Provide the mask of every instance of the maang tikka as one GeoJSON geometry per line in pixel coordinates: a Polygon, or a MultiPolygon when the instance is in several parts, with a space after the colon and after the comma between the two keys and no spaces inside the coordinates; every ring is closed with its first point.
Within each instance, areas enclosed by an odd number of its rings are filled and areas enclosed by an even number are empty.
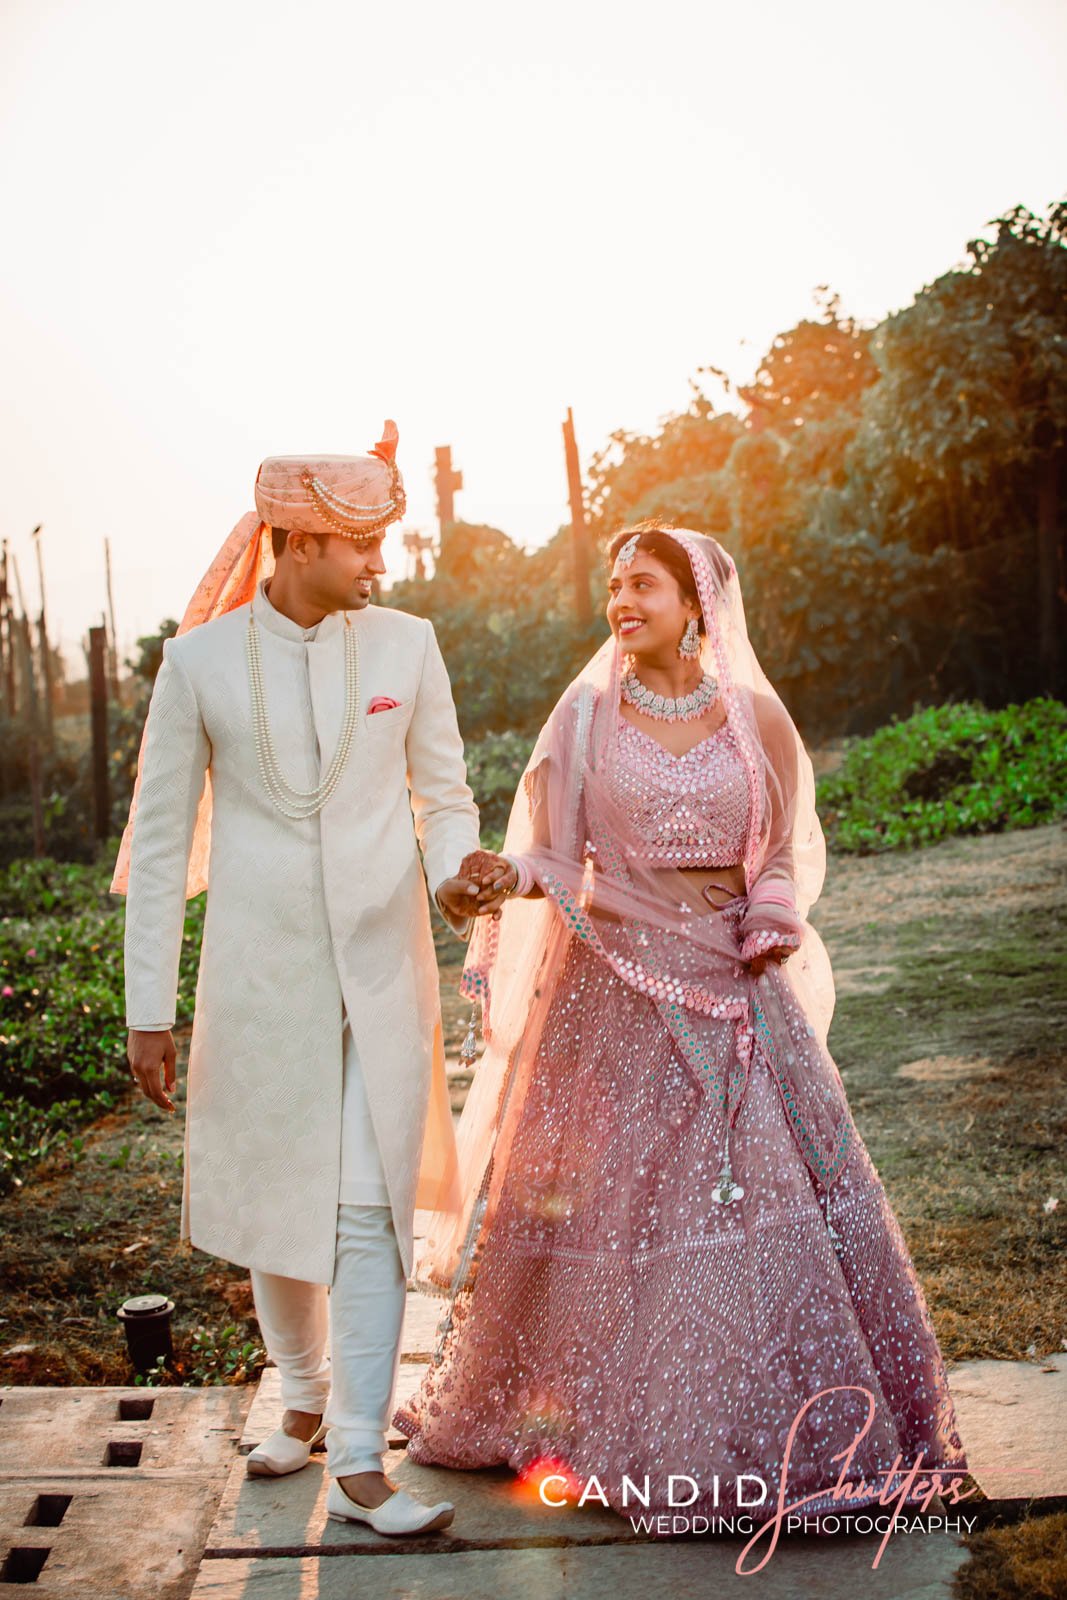
{"type": "Polygon", "coordinates": [[[619,550],[616,558],[617,564],[620,568],[626,568],[633,562],[638,547],[639,535],[634,533],[619,550]]]}

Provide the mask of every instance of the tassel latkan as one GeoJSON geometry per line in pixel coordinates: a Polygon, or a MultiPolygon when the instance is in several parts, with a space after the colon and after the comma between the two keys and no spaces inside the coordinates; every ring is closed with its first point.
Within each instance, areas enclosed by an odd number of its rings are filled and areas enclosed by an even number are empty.
{"type": "Polygon", "coordinates": [[[469,1066],[477,1059],[478,1050],[477,1045],[477,1026],[476,1011],[473,1007],[471,1014],[466,1035],[463,1041],[460,1051],[460,1060],[464,1065],[469,1066]]]}

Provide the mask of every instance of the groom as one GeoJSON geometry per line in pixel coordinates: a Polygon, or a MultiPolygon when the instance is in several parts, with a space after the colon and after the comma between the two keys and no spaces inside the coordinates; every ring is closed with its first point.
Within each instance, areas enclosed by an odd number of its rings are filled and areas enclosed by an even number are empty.
{"type": "Polygon", "coordinates": [[[158,673],[146,728],[138,785],[112,888],[128,892],[125,955],[129,1065],[144,1094],[168,1111],[175,1082],[174,1014],[185,899],[210,881],[189,1065],[181,1237],[250,1271],[260,1329],[281,1377],[284,1423],[248,1457],[249,1474],[277,1476],[306,1465],[312,1445],[327,1437],[330,1513],[393,1534],[425,1532],[452,1522],[450,1503],[426,1506],[384,1478],[382,1463],[413,1244],[413,1211],[456,1204],[456,1154],[444,1068],[436,962],[422,869],[444,918],[463,937],[479,907],[477,885],[457,875],[461,860],[478,845],[478,823],[446,670],[430,622],[371,602],[385,528],[405,511],[393,423],[368,457],[270,458],[256,477],[257,514],[243,518],[205,577],[158,673]]]}

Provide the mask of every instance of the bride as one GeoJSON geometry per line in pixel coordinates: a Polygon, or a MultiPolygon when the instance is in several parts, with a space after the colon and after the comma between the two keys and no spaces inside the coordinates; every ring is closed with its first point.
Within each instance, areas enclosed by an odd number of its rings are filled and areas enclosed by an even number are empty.
{"type": "Polygon", "coordinates": [[[826,1042],[835,996],[827,951],[806,916],[824,881],[825,855],[810,761],[790,716],[754,657],[733,559],[713,538],[646,521],[614,538],[607,613],[612,635],[563,694],[539,737],[514,802],[503,854],[471,862],[493,916],[478,921],[464,969],[463,992],[481,1004],[485,1048],[458,1129],[464,1205],[433,1217],[415,1276],[419,1288],[451,1296],[439,1346],[419,1391],[394,1414],[413,1462],[471,1469],[506,1463],[519,1472],[561,1471],[581,1485],[593,1478],[620,1514],[673,1511],[667,1477],[687,1473],[700,1487],[688,1514],[773,1516],[781,1482],[806,1514],[841,1507],[830,1491],[848,1479],[853,1508],[887,1497],[900,1470],[967,1471],[940,1350],[901,1230],[856,1127],[826,1042]],[[648,1494],[636,1505],[623,1477],[648,1494]]]}

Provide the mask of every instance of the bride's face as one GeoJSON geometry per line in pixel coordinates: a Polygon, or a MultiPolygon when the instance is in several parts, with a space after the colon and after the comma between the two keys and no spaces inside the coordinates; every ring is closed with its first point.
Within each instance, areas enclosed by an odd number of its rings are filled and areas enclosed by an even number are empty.
{"type": "Polygon", "coordinates": [[[639,548],[629,566],[622,566],[616,561],[608,585],[609,595],[606,613],[612,631],[625,650],[637,659],[670,659],[675,653],[690,616],[698,616],[697,607],[685,598],[674,575],[654,556],[639,548]]]}

